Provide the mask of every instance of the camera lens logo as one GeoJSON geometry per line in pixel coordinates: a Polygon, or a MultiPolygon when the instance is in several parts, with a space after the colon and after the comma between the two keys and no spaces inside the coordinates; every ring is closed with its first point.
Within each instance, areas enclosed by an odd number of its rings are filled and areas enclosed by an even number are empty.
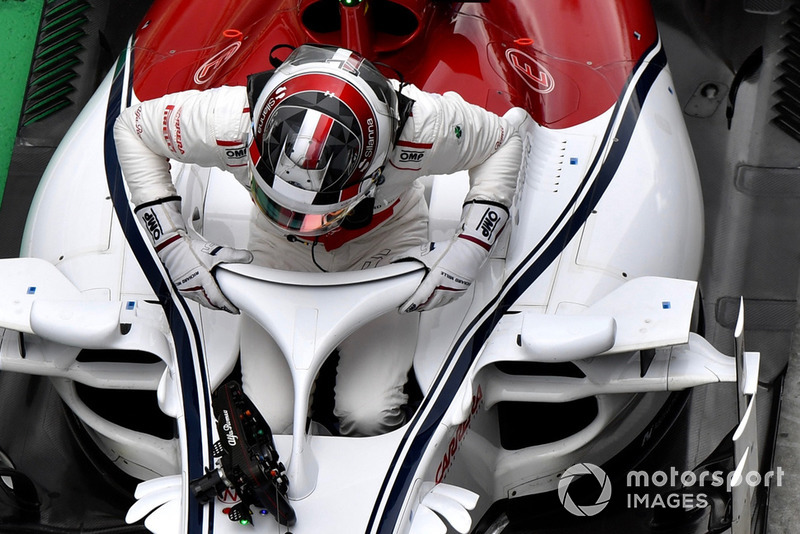
{"type": "Polygon", "coordinates": [[[611,483],[604,470],[596,465],[589,463],[580,463],[572,466],[565,471],[558,484],[558,495],[561,502],[565,509],[572,514],[578,516],[593,516],[601,512],[608,505],[611,495],[611,483]],[[595,477],[601,489],[596,501],[594,504],[584,505],[579,505],[574,502],[568,491],[571,484],[575,481],[586,475],[591,475],[595,477]]]}

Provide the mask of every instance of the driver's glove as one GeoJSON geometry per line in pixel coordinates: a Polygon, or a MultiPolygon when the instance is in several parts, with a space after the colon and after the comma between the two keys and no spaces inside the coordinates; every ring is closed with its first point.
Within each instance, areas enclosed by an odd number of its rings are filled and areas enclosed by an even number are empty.
{"type": "Polygon", "coordinates": [[[145,229],[161,261],[166,268],[174,284],[184,297],[195,301],[208,308],[225,310],[230,313],[238,314],[239,310],[223,295],[212,273],[214,267],[220,263],[250,263],[253,259],[252,252],[214,244],[201,239],[192,239],[188,234],[181,213],[181,197],[173,196],[142,204],[136,207],[135,212],[140,222],[145,229]]]}
{"type": "Polygon", "coordinates": [[[464,205],[459,229],[455,236],[448,241],[427,243],[406,252],[394,261],[414,259],[424,263],[427,273],[417,290],[400,308],[400,312],[424,311],[448,304],[465,293],[476,277],[498,235],[502,232],[509,217],[508,209],[500,204],[484,201],[472,201],[464,205]]]}

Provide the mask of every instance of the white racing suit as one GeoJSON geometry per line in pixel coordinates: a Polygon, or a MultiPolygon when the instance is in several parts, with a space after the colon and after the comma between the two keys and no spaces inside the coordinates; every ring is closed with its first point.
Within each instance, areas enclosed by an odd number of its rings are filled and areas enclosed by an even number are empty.
{"type": "MultiPolygon", "coordinates": [[[[455,93],[429,94],[409,85],[401,91],[414,101],[413,109],[384,168],[382,182],[378,184],[372,221],[364,228],[353,230],[338,229],[315,240],[284,235],[253,207],[248,247],[256,263],[279,269],[307,271],[338,271],[368,268],[386,264],[406,251],[427,241],[427,208],[421,186],[415,181],[421,176],[469,170],[470,186],[466,201],[488,201],[509,207],[514,193],[521,157],[521,141],[513,123],[468,103],[455,93]]],[[[169,173],[169,159],[230,171],[243,186],[250,188],[247,148],[251,135],[251,116],[245,87],[223,87],[204,91],[185,91],[131,106],[120,115],[115,128],[118,157],[135,206],[177,194],[169,173]]],[[[409,345],[405,355],[387,354],[385,347],[396,345],[386,336],[402,341],[407,333],[415,331],[419,314],[390,314],[370,324],[341,345],[335,395],[341,433],[355,435],[370,435],[390,430],[404,422],[403,405],[408,401],[403,391],[415,347],[409,345]]],[[[292,390],[290,372],[276,345],[249,318],[243,318],[242,372],[244,388],[276,432],[287,431],[291,423],[292,390]]]]}

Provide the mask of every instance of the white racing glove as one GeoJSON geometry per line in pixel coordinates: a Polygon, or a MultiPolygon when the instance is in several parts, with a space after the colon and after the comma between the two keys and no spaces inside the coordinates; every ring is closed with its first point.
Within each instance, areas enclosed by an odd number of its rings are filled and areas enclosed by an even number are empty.
{"type": "Polygon", "coordinates": [[[198,239],[192,239],[188,234],[181,214],[180,197],[173,196],[142,204],[136,208],[135,212],[141,224],[146,230],[159,257],[177,288],[184,297],[195,301],[208,308],[225,310],[230,313],[238,314],[239,310],[223,295],[212,273],[214,267],[220,263],[250,263],[254,258],[249,251],[222,246],[198,239]]]}
{"type": "Polygon", "coordinates": [[[417,290],[400,308],[400,312],[424,311],[448,304],[465,293],[474,280],[487,257],[492,246],[503,229],[509,217],[508,210],[500,204],[482,201],[474,201],[466,204],[463,208],[459,230],[451,240],[446,242],[435,242],[424,244],[403,254],[399,260],[414,259],[423,263],[427,269],[427,273],[417,290]]]}

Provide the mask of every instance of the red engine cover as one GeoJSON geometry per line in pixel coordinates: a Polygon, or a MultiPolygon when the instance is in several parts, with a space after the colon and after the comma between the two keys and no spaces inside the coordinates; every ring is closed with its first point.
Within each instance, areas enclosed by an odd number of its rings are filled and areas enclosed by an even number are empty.
{"type": "Polygon", "coordinates": [[[288,48],[272,49],[279,45],[297,46],[310,41],[354,48],[373,61],[387,65],[387,76],[402,76],[419,87],[432,92],[456,91],[469,101],[501,114],[512,106],[525,107],[539,124],[556,129],[582,123],[608,110],[616,101],[637,62],[659,39],[649,0],[509,0],[480,3],[451,3],[422,0],[366,0],[356,7],[344,7],[336,0],[276,0],[269,2],[216,1],[211,11],[207,3],[160,0],[154,4],[135,36],[134,91],[143,100],[176,91],[245,83],[248,74],[273,68],[269,55],[285,58],[288,48]]]}

